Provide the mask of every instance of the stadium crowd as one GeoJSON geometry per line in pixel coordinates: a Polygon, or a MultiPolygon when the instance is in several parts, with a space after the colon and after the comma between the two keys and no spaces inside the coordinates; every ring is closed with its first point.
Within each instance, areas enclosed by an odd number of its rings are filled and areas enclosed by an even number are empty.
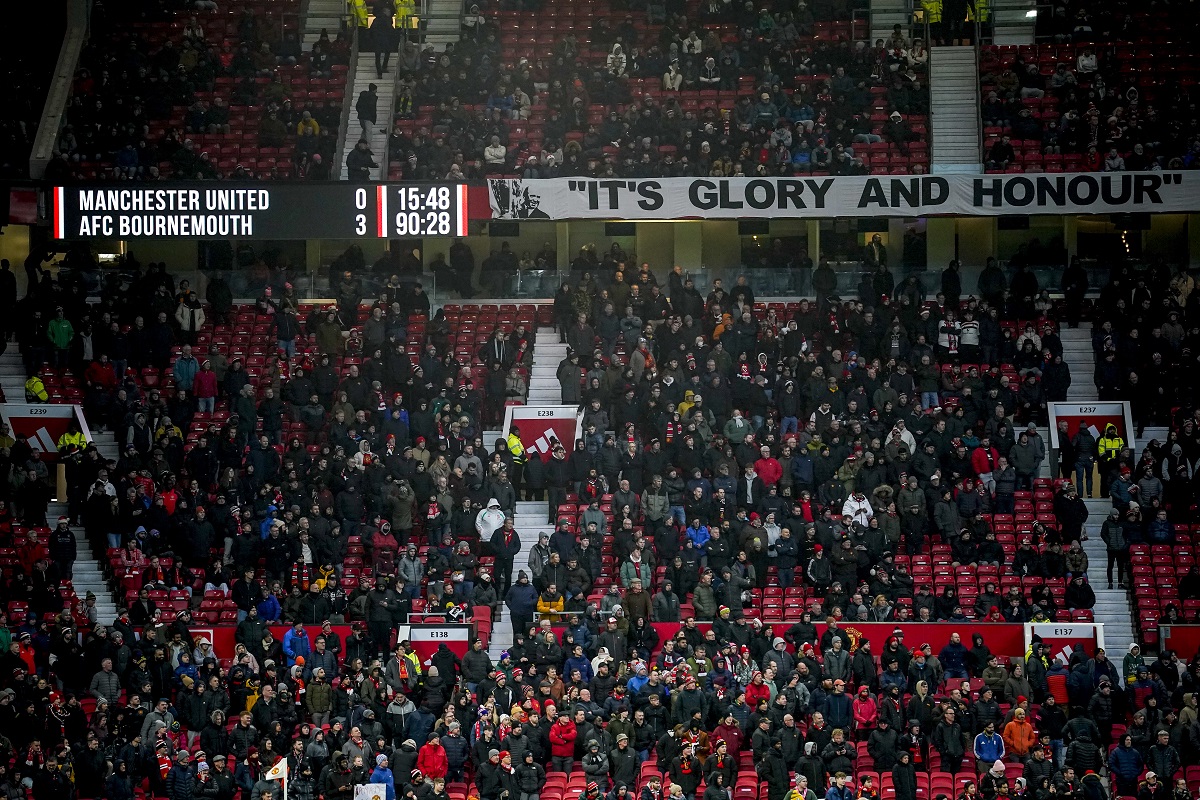
{"type": "Polygon", "coordinates": [[[205,301],[155,263],[87,303],[65,269],[15,302],[18,343],[31,368],[30,400],[44,400],[40,373],[65,368],[83,376],[88,423],[121,443],[116,462],[68,438],[72,502],[44,538],[49,478],[25,439],[4,438],[1,525],[13,535],[18,568],[6,572],[4,599],[31,612],[1,627],[0,786],[8,797],[155,797],[278,800],[282,787],[266,773],[286,759],[289,796],[349,800],[355,783],[386,783],[388,798],[526,800],[578,791],[584,798],[830,800],[948,796],[995,798],[1190,798],[1183,768],[1200,760],[1200,660],[1076,651],[1065,665],[1035,643],[1028,654],[994,654],[982,634],[906,642],[904,623],[1086,619],[1099,569],[1078,548],[1088,514],[1079,493],[1105,492],[1115,505],[1103,534],[1122,582],[1131,544],[1157,541],[1189,512],[1197,439],[1188,374],[1200,329],[1190,277],[1117,267],[1095,303],[1084,300],[1078,263],[1063,271],[1064,301],[1046,306],[1032,273],[986,266],[978,298],[965,296],[956,263],[929,293],[916,276],[896,282],[881,242],[868,244],[860,297],[832,297],[828,264],[813,270],[817,297],[779,309],[760,306],[747,280],[702,294],[679,267],[663,275],[605,258],[566,281],[552,309],[571,352],[558,369],[564,401],[584,408],[583,436],[541,460],[512,439],[483,442],[485,394],[470,365],[507,367],[522,349],[497,333],[460,364],[442,312],[429,319],[421,352],[406,352],[407,334],[430,310],[391,282],[361,315],[354,273],[332,274],[338,305],[303,316],[284,271],[271,272],[254,306],[237,309],[219,279],[208,283],[205,301]],[[1045,402],[1063,397],[1072,379],[1057,330],[1086,318],[1093,324],[1101,395],[1133,398],[1136,424],[1172,424],[1172,436],[1135,460],[1128,443],[1067,430],[1056,483],[1043,477],[1045,402]],[[80,521],[92,551],[106,553],[138,587],[109,627],[87,609],[63,609],[58,589],[76,555],[70,526],[80,521]],[[489,622],[505,607],[514,643],[495,663],[479,640],[461,657],[443,648],[426,663],[392,633],[413,612],[489,622]],[[251,373],[197,336],[243,312],[269,326],[281,354],[251,373]],[[210,592],[233,603],[236,652],[219,653],[194,628],[210,592]],[[555,531],[524,552],[513,515],[518,498],[546,500],[555,531]],[[982,582],[970,600],[920,570],[931,553],[982,582]],[[839,632],[854,620],[897,624],[880,652],[839,632]],[[178,612],[154,599],[170,591],[192,596],[178,612]],[[769,619],[769,597],[786,597],[790,611],[769,619]],[[1012,512],[1036,498],[1042,509],[1019,522],[1012,512]],[[146,368],[163,368],[159,385],[145,385],[146,368]]]}
{"type": "MultiPolygon", "coordinates": [[[[445,51],[401,52],[401,81],[389,151],[396,177],[415,179],[460,179],[506,174],[530,178],[565,176],[663,177],[693,175],[867,174],[874,152],[878,164],[928,165],[923,135],[928,107],[926,47],[896,30],[888,41],[855,40],[849,27],[831,28],[847,11],[832,3],[800,4],[797,11],[730,4],[651,4],[627,12],[575,17],[574,28],[563,19],[555,34],[524,40],[544,22],[544,9],[470,8],[460,41],[445,51]]],[[[576,13],[568,3],[552,4],[553,15],[576,13]]]]}
{"type": "Polygon", "coordinates": [[[345,72],[351,50],[349,32],[324,33],[309,53],[302,50],[296,23],[299,5],[283,4],[271,9],[248,4],[235,17],[165,2],[99,7],[91,17],[91,36],[82,51],[63,127],[45,178],[58,183],[81,180],[279,179],[294,176],[328,180],[342,114],[345,72]]]}
{"type": "Polygon", "coordinates": [[[993,171],[1124,171],[1193,169],[1199,153],[1197,122],[1192,111],[1196,64],[1185,44],[1188,34],[1167,5],[1134,9],[1107,4],[1058,3],[1036,21],[1042,44],[1007,47],[984,47],[980,59],[982,112],[987,166],[993,171]]]}

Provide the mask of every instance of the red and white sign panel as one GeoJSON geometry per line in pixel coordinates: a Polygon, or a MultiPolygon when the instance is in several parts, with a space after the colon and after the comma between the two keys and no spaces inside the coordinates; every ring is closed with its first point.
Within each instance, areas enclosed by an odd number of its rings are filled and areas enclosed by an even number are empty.
{"type": "Polygon", "coordinates": [[[1097,440],[1101,438],[1108,424],[1115,425],[1118,433],[1128,446],[1132,446],[1134,429],[1131,415],[1130,404],[1126,401],[1097,401],[1088,403],[1058,402],[1048,403],[1050,419],[1049,428],[1052,448],[1060,448],[1058,436],[1058,422],[1066,419],[1069,432],[1073,437],[1082,421],[1097,440]]]}
{"type": "Polygon", "coordinates": [[[13,438],[26,437],[30,445],[43,461],[57,461],[57,441],[66,432],[72,419],[78,422],[81,430],[89,442],[94,441],[79,406],[63,404],[29,404],[7,403],[0,405],[0,421],[8,425],[13,438]]]}
{"type": "Polygon", "coordinates": [[[1183,625],[1176,624],[1158,626],[1159,638],[1159,651],[1172,650],[1178,655],[1181,661],[1191,661],[1194,656],[1200,652],[1200,624],[1183,625]]]}
{"type": "Polygon", "coordinates": [[[1096,649],[1105,647],[1102,623],[1026,623],[1026,645],[1031,644],[1033,635],[1037,635],[1050,655],[1065,664],[1069,662],[1070,655],[1076,644],[1082,645],[1084,652],[1091,658],[1096,649]]]}
{"type": "Polygon", "coordinates": [[[408,640],[424,666],[428,666],[429,660],[436,652],[441,644],[446,644],[449,649],[461,658],[467,653],[473,633],[473,626],[469,624],[413,624],[397,626],[398,641],[408,640]]]}
{"type": "Polygon", "coordinates": [[[544,460],[552,450],[552,440],[556,439],[561,442],[569,454],[574,450],[574,442],[582,433],[582,415],[576,406],[510,406],[506,408],[504,430],[505,436],[513,425],[517,426],[522,443],[527,453],[531,455],[537,452],[544,460]]]}

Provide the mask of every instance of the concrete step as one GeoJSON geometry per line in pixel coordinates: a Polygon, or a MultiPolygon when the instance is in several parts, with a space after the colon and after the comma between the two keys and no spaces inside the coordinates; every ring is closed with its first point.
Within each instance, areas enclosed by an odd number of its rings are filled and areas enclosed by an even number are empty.
{"type": "Polygon", "coordinates": [[[983,166],[981,162],[977,161],[970,161],[968,157],[964,156],[961,160],[962,163],[955,163],[949,158],[944,162],[940,162],[935,164],[931,164],[930,171],[934,174],[944,175],[963,174],[978,174],[982,172],[983,166]]]}

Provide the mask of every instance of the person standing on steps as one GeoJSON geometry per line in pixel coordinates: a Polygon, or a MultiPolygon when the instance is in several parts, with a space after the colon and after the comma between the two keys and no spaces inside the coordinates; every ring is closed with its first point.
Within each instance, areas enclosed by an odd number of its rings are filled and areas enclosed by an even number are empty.
{"type": "Polygon", "coordinates": [[[58,567],[63,580],[69,580],[73,579],[73,565],[77,558],[78,550],[76,536],[69,526],[69,519],[65,516],[59,516],[57,523],[57,527],[50,537],[49,548],[50,556],[58,567]]]}
{"type": "Polygon", "coordinates": [[[512,575],[515,558],[522,549],[520,537],[514,529],[512,515],[506,515],[502,526],[493,532],[490,539],[490,545],[495,561],[495,572],[497,591],[502,595],[506,593],[512,584],[512,575]]]}
{"type": "Polygon", "coordinates": [[[382,79],[383,75],[388,69],[390,58],[395,47],[396,41],[393,19],[395,11],[393,3],[385,1],[375,4],[375,18],[370,27],[372,48],[374,49],[377,78],[382,79]]]}
{"type": "Polygon", "coordinates": [[[359,94],[355,107],[363,137],[368,139],[372,128],[378,124],[378,84],[370,83],[368,88],[359,94]]]}
{"type": "Polygon", "coordinates": [[[530,583],[528,575],[524,569],[518,572],[517,582],[509,588],[505,596],[505,602],[509,610],[514,637],[518,634],[528,632],[533,623],[538,597],[537,589],[530,583]]]}

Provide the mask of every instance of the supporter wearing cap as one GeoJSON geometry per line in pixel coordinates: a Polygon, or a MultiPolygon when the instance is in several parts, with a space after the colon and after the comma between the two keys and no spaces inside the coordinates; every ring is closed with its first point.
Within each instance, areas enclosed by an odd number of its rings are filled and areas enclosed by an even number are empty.
{"type": "Polygon", "coordinates": [[[417,760],[417,769],[428,779],[445,779],[449,769],[449,764],[446,752],[441,743],[441,739],[437,733],[431,733],[425,745],[420,748],[417,760]]]}

